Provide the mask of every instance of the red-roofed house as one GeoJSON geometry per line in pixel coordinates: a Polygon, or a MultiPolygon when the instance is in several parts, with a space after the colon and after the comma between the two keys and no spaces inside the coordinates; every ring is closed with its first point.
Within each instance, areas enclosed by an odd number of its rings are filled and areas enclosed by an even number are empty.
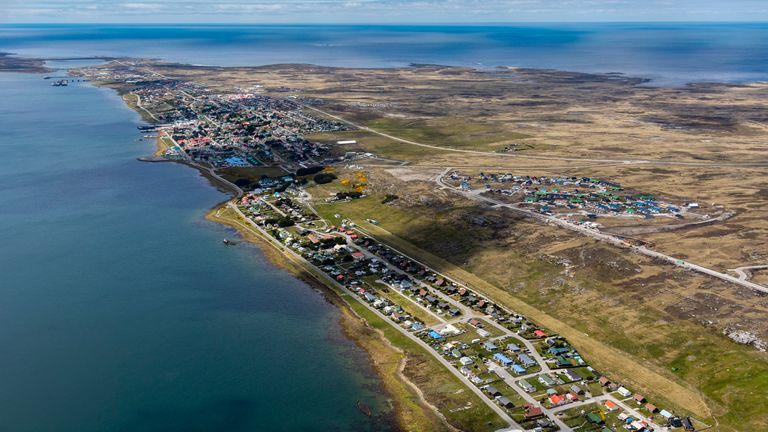
{"type": "Polygon", "coordinates": [[[549,399],[551,406],[558,406],[563,404],[566,403],[566,397],[562,395],[556,394],[551,396],[550,395],[549,399]]]}

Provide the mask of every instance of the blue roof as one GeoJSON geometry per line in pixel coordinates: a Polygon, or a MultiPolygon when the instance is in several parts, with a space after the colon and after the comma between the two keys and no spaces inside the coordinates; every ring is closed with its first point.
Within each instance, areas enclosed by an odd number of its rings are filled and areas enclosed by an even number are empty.
{"type": "Polygon", "coordinates": [[[434,339],[441,339],[442,337],[440,334],[433,330],[429,332],[428,335],[434,339]]]}
{"type": "Polygon", "coordinates": [[[495,358],[501,362],[506,365],[513,363],[511,359],[507,358],[507,357],[500,353],[496,353],[495,355],[494,353],[494,358],[495,358]]]}
{"type": "Polygon", "coordinates": [[[526,369],[516,364],[512,364],[511,368],[517,373],[523,373],[527,370],[526,369]]]}
{"type": "Polygon", "coordinates": [[[549,350],[550,353],[554,355],[556,355],[569,352],[570,350],[569,348],[561,347],[551,347],[549,350]]]}

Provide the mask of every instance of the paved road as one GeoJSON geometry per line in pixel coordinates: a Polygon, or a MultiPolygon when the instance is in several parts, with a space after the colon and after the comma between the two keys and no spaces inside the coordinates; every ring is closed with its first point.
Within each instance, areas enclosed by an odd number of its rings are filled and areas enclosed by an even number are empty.
{"type": "Polygon", "coordinates": [[[482,195],[487,190],[479,189],[464,191],[444,182],[444,176],[450,171],[449,167],[434,180],[441,188],[449,190],[468,198],[489,203],[497,207],[503,207],[525,215],[531,218],[568,229],[614,245],[652,258],[661,260],[682,268],[713,276],[722,280],[768,294],[768,287],[751,282],[683,260],[649,249],[644,246],[632,246],[623,239],[561,219],[518,207],[516,204],[510,204],[482,195]]]}
{"type": "Polygon", "coordinates": [[[506,369],[492,362],[489,362],[485,364],[489,369],[502,379],[509,387],[518,392],[527,402],[540,407],[543,413],[553,421],[564,431],[570,431],[572,429],[556,416],[554,412],[550,409],[541,404],[529,394],[521,389],[515,382],[516,378],[509,373],[506,369]]]}
{"type": "Polygon", "coordinates": [[[755,265],[751,266],[738,267],[730,270],[737,274],[740,280],[746,281],[752,279],[752,274],[750,270],[768,269],[768,265],[755,265]]]}
{"type": "Polygon", "coordinates": [[[691,162],[667,160],[623,159],[585,158],[534,155],[513,153],[501,153],[485,151],[462,149],[425,144],[401,138],[372,129],[319,109],[308,105],[302,105],[307,109],[312,110],[321,114],[352,126],[358,129],[391,139],[406,144],[427,148],[435,149],[443,151],[499,157],[555,161],[593,162],[602,163],[637,164],[644,164],[713,167],[722,166],[733,166],[756,167],[768,166],[768,163],[758,162],[691,162]]]}
{"type": "Polygon", "coordinates": [[[234,203],[230,202],[227,205],[235,211],[275,247],[288,256],[294,261],[311,270],[313,274],[324,279],[341,290],[343,292],[378,316],[385,322],[423,348],[435,358],[472,391],[490,408],[512,427],[522,430],[523,428],[519,425],[498,405],[489,400],[483,392],[457,370],[453,365],[440,355],[433,350],[430,346],[410,332],[393,322],[378,310],[374,308],[355,294],[339,283],[291,249],[278,242],[270,235],[264,231],[254,222],[244,214],[240,210],[234,203]]]}

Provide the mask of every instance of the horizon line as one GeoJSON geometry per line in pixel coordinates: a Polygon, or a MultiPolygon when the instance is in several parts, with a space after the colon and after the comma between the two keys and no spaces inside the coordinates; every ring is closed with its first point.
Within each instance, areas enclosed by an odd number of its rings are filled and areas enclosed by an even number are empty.
{"type": "Polygon", "coordinates": [[[726,21],[706,20],[670,20],[636,21],[617,20],[577,21],[568,20],[558,21],[524,21],[456,21],[434,22],[388,22],[361,22],[355,23],[339,22],[254,22],[130,22],[105,21],[101,22],[60,22],[52,21],[30,22],[4,22],[0,21],[0,25],[112,25],[133,26],[156,25],[175,25],[188,26],[200,25],[223,26],[276,26],[291,25],[300,26],[321,25],[344,26],[364,26],[368,25],[391,26],[407,26],[411,25],[430,26],[450,25],[497,26],[527,24],[768,24],[768,20],[753,21],[749,20],[730,20],[726,21]]]}

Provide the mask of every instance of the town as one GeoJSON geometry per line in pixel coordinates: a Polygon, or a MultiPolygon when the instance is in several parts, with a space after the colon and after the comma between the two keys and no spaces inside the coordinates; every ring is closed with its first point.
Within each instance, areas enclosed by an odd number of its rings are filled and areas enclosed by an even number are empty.
{"type": "MultiPolygon", "coordinates": [[[[196,84],[174,80],[126,62],[113,62],[112,67],[86,68],[79,72],[82,76],[128,89],[137,109],[156,124],[141,130],[157,132],[161,159],[186,162],[203,168],[238,192],[235,200],[226,205],[248,223],[247,227],[284,253],[296,258],[320,279],[361,304],[435,357],[509,425],[509,430],[543,431],[638,431],[694,430],[704,424],[646,397],[596,370],[566,339],[483,295],[478,289],[439,272],[369,234],[358,222],[337,215],[323,217],[315,208],[305,186],[333,182],[337,177],[332,166],[346,159],[329,157],[329,146],[304,139],[307,133],[345,130],[350,126],[307,113],[296,100],[261,95],[257,87],[235,94],[215,92],[196,84]],[[284,175],[262,175],[257,181],[234,184],[217,174],[217,169],[279,166],[284,175]]],[[[521,205],[537,206],[537,213],[553,216],[559,212],[579,210],[589,221],[602,216],[663,217],[680,218],[699,204],[676,205],[659,201],[650,195],[627,195],[620,184],[583,177],[541,177],[481,173],[474,177],[448,169],[444,184],[467,193],[520,200],[521,205]]],[[[367,179],[360,170],[351,179],[342,180],[350,191],[335,193],[331,200],[351,200],[365,195],[367,179]]]]}
{"type": "Polygon", "coordinates": [[[246,194],[236,204],[237,211],[251,222],[255,228],[312,265],[383,318],[420,341],[454,368],[491,403],[503,413],[513,427],[537,431],[573,430],[616,431],[620,429],[631,431],[694,430],[693,420],[684,416],[678,416],[598,372],[563,338],[488,299],[471,287],[446,276],[393,248],[376,241],[352,220],[325,221],[307,205],[308,195],[301,187],[292,186],[281,192],[272,190],[246,194]]]}

